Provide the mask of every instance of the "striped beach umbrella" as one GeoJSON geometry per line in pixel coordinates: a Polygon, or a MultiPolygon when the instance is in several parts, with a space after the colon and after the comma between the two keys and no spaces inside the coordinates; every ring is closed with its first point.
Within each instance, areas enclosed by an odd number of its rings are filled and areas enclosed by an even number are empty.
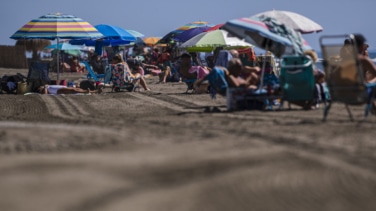
{"type": "Polygon", "coordinates": [[[12,35],[10,38],[15,40],[22,39],[47,39],[52,40],[59,39],[88,39],[86,38],[96,39],[104,36],[97,30],[97,29],[87,22],[83,20],[72,15],[69,15],[57,13],[55,14],[48,14],[32,20],[26,24],[12,35]]]}
{"type": "Polygon", "coordinates": [[[158,42],[159,43],[167,44],[168,43],[174,42],[174,38],[178,35],[187,30],[198,27],[206,27],[204,26],[212,27],[213,25],[208,22],[204,21],[196,21],[194,22],[188,23],[170,32],[161,38],[158,42]]]}
{"type": "Polygon", "coordinates": [[[210,24],[208,23],[210,22],[200,21],[194,21],[196,22],[192,22],[184,25],[175,30],[175,32],[180,33],[186,30],[192,29],[192,28],[208,26],[210,27],[214,25],[210,24]]]}
{"type": "Polygon", "coordinates": [[[260,20],[248,18],[236,18],[238,19],[233,19],[226,22],[221,28],[227,31],[231,34],[240,38],[241,39],[245,39],[245,41],[255,45],[260,48],[270,51],[279,58],[285,53],[286,49],[292,47],[292,42],[287,38],[269,30],[269,27],[265,23],[260,20]]]}
{"type": "Polygon", "coordinates": [[[203,27],[199,27],[191,28],[187,30],[184,31],[178,35],[174,38],[173,38],[174,40],[182,43],[185,42],[195,36],[205,31],[212,27],[205,26],[203,27]]]}
{"type": "MultiPolygon", "coordinates": [[[[32,20],[26,24],[13,34],[10,38],[15,40],[24,39],[40,39],[57,40],[57,43],[59,43],[59,39],[97,39],[103,36],[97,29],[87,22],[72,15],[57,13],[55,14],[48,14],[32,20]]],[[[59,80],[59,56],[57,56],[57,80],[59,80]]]]}

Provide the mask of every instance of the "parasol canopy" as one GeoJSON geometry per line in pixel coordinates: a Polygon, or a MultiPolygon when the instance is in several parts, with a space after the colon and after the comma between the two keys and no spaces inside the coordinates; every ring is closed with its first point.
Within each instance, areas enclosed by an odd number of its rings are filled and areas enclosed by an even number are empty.
{"type": "Polygon", "coordinates": [[[80,50],[83,48],[81,47],[76,45],[72,45],[68,43],[61,43],[57,44],[53,44],[45,47],[45,49],[52,49],[67,50],[80,50]]]}
{"type": "Polygon", "coordinates": [[[239,19],[228,20],[221,28],[228,31],[232,34],[248,42],[253,44],[262,49],[268,50],[278,57],[281,57],[284,53],[288,51],[292,51],[292,47],[293,45],[291,41],[287,38],[277,33],[270,31],[268,26],[263,22],[259,20],[248,18],[237,18],[239,19]]]}
{"type": "MultiPolygon", "coordinates": [[[[40,39],[57,40],[57,43],[59,43],[59,39],[97,39],[104,36],[100,32],[90,24],[80,18],[71,15],[65,14],[58,13],[54,14],[48,14],[32,20],[30,21],[13,34],[10,38],[15,40],[24,39],[40,39]]],[[[57,80],[59,80],[59,56],[57,56],[57,80]]]]}
{"type": "Polygon", "coordinates": [[[133,35],[133,36],[137,38],[138,37],[144,37],[145,35],[135,30],[127,29],[126,30],[126,31],[133,35]]]}
{"type": "Polygon", "coordinates": [[[174,30],[170,32],[161,38],[158,42],[160,44],[174,43],[174,38],[178,35],[185,31],[193,28],[200,27],[208,26],[210,27],[214,25],[210,24],[208,23],[210,22],[202,21],[197,21],[189,23],[188,23],[182,26],[181,26],[174,30]]]}
{"type": "Polygon", "coordinates": [[[179,42],[185,42],[195,36],[205,31],[211,27],[205,26],[203,27],[197,27],[189,29],[181,33],[174,38],[173,39],[179,42]]]}
{"type": "Polygon", "coordinates": [[[206,32],[220,29],[224,24],[225,23],[220,23],[222,24],[218,24],[214,26],[210,27],[206,30],[205,29],[206,32]]]}
{"type": "Polygon", "coordinates": [[[147,46],[153,46],[157,44],[157,42],[162,38],[156,37],[146,37],[144,38],[143,39],[143,40],[147,46]]]}
{"type": "Polygon", "coordinates": [[[223,30],[213,30],[215,31],[205,32],[201,33],[190,39],[178,47],[183,48],[185,48],[187,51],[192,52],[212,52],[215,48],[219,47],[223,47],[225,49],[250,47],[254,47],[249,43],[245,42],[245,41],[240,39],[237,37],[230,35],[227,31],[223,30]]]}
{"type": "Polygon", "coordinates": [[[58,49],[65,52],[66,53],[73,55],[79,55],[83,49],[81,46],[73,45],[72,45],[68,43],[60,43],[58,44],[53,44],[45,47],[44,49],[47,49],[56,51],[56,49],[58,49]]]}
{"type": "Polygon", "coordinates": [[[108,45],[115,46],[129,44],[132,42],[136,41],[136,36],[135,36],[130,32],[120,27],[112,25],[104,24],[98,24],[100,25],[95,25],[95,27],[102,35],[103,33],[103,38],[97,40],[87,39],[80,39],[72,40],[71,39],[70,44],[77,45],[96,46],[96,45],[98,41],[102,43],[102,46],[110,46],[108,45]]]}
{"type": "Polygon", "coordinates": [[[273,18],[277,20],[281,23],[285,25],[290,28],[300,32],[300,33],[304,34],[323,31],[323,27],[314,21],[300,14],[288,11],[276,10],[270,10],[272,11],[268,11],[257,14],[251,17],[252,18],[261,18],[268,17],[273,18]]]}
{"type": "Polygon", "coordinates": [[[59,38],[62,39],[96,39],[104,36],[95,28],[92,25],[85,21],[72,15],[56,13],[57,14],[48,14],[32,20],[26,24],[12,35],[10,38],[18,40],[19,39],[45,39],[54,40],[59,38]]]}

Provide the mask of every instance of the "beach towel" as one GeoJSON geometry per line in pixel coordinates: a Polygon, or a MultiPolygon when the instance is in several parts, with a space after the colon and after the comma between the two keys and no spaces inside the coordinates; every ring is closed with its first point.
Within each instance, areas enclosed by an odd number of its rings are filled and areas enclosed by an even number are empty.
{"type": "Polygon", "coordinates": [[[187,71],[192,74],[195,73],[197,73],[197,79],[199,79],[203,78],[210,73],[209,72],[207,69],[200,66],[193,66],[187,71]]]}
{"type": "Polygon", "coordinates": [[[228,86],[227,80],[226,79],[224,70],[219,67],[217,67],[215,66],[209,73],[206,77],[209,83],[211,96],[214,100],[216,96],[216,93],[218,93],[224,96],[226,95],[226,91],[228,86]]]}
{"type": "Polygon", "coordinates": [[[215,61],[215,66],[218,66],[227,67],[228,61],[229,61],[233,58],[229,51],[225,50],[221,50],[218,54],[218,55],[215,61]]]}

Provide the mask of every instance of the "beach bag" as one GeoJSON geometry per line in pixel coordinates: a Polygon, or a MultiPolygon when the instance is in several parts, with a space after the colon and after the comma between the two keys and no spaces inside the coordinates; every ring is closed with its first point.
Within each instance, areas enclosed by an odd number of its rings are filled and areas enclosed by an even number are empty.
{"type": "Polygon", "coordinates": [[[215,66],[209,73],[206,77],[207,81],[208,80],[210,87],[211,98],[215,98],[216,93],[218,93],[224,96],[226,95],[226,92],[228,85],[225,74],[225,71],[219,67],[215,66]]]}
{"type": "Polygon", "coordinates": [[[26,77],[20,73],[15,74],[17,75],[11,75],[9,76],[5,75],[1,78],[0,85],[0,93],[2,93],[4,92],[8,94],[16,94],[18,86],[18,83],[24,83],[26,79],[26,77]]]}
{"type": "Polygon", "coordinates": [[[85,81],[81,81],[80,84],[80,88],[86,90],[90,89],[91,90],[95,90],[96,86],[95,88],[95,82],[88,80],[83,80],[85,81]]]}

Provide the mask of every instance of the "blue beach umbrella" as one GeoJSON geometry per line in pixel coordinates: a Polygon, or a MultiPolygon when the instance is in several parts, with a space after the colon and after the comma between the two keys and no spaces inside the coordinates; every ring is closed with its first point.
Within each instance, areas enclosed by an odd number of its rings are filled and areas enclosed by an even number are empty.
{"type": "Polygon", "coordinates": [[[64,51],[66,53],[73,55],[79,55],[81,51],[84,48],[80,47],[82,46],[72,45],[68,43],[61,43],[57,44],[53,44],[46,47],[44,48],[47,49],[54,49],[55,52],[57,48],[59,51],[64,51]]]}
{"type": "Polygon", "coordinates": [[[98,31],[102,33],[104,37],[100,39],[96,40],[85,39],[79,40],[71,40],[69,44],[78,45],[95,46],[95,53],[101,56],[103,49],[104,46],[116,46],[129,44],[136,41],[137,37],[136,37],[126,30],[120,27],[112,25],[104,24],[98,24],[100,25],[95,25],[95,27],[98,31]]]}
{"type": "Polygon", "coordinates": [[[144,37],[145,35],[139,32],[134,30],[127,29],[125,30],[134,36],[138,38],[139,37],[144,37]]]}
{"type": "Polygon", "coordinates": [[[104,24],[98,24],[100,25],[95,25],[95,27],[99,32],[103,34],[103,38],[96,40],[85,39],[77,40],[71,40],[69,44],[78,45],[95,46],[99,45],[95,42],[101,42],[103,47],[104,46],[116,46],[120,45],[129,44],[132,42],[136,41],[137,37],[133,35],[128,31],[120,27],[112,25],[104,24]]]}
{"type": "Polygon", "coordinates": [[[81,47],[76,45],[72,45],[68,43],[61,43],[57,44],[53,44],[45,47],[45,49],[52,49],[67,50],[80,50],[83,48],[81,47]]]}

